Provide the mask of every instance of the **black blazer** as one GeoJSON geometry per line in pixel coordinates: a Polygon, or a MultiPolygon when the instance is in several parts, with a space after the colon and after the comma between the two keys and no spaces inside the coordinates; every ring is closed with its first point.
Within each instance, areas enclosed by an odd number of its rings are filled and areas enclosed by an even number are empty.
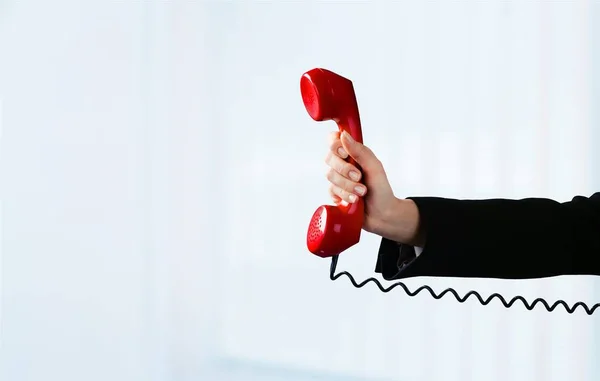
{"type": "Polygon", "coordinates": [[[411,198],[419,208],[422,226],[425,230],[426,240],[422,253],[416,258],[413,246],[399,244],[384,238],[381,243],[375,271],[388,280],[422,276],[521,279],[548,277],[562,275],[600,275],[600,191],[590,197],[576,196],[570,202],[560,203],[549,199],[533,198],[518,200],[499,199],[479,200],[460,200],[430,197],[419,197],[411,198]]]}

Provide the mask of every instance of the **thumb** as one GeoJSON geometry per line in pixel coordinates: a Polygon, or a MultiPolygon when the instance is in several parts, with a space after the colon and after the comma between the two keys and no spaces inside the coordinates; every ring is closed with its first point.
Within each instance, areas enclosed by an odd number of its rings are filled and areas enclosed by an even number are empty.
{"type": "Polygon", "coordinates": [[[377,162],[377,159],[374,154],[369,148],[362,144],[354,140],[351,136],[347,131],[343,131],[341,135],[341,141],[343,147],[349,155],[351,157],[362,167],[365,169],[372,167],[373,163],[377,162]]]}

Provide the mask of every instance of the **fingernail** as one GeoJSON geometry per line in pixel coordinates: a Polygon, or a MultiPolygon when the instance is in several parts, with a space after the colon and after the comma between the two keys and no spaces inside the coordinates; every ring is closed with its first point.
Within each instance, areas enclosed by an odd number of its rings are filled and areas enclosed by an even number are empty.
{"type": "Polygon", "coordinates": [[[338,149],[338,154],[341,156],[339,157],[346,158],[348,156],[347,152],[341,147],[339,148],[338,149]]]}
{"type": "Polygon", "coordinates": [[[348,143],[354,143],[354,139],[351,136],[347,131],[343,131],[342,136],[342,138],[346,139],[348,143]]]}
{"type": "Polygon", "coordinates": [[[350,201],[353,203],[357,201],[358,197],[356,195],[352,194],[349,197],[350,201]]]}
{"type": "Polygon", "coordinates": [[[366,190],[363,186],[356,186],[354,189],[356,193],[357,193],[362,196],[363,195],[365,194],[366,190]]]}
{"type": "Polygon", "coordinates": [[[350,178],[355,181],[358,181],[360,178],[360,174],[358,172],[354,171],[350,171],[349,174],[350,178]]]}

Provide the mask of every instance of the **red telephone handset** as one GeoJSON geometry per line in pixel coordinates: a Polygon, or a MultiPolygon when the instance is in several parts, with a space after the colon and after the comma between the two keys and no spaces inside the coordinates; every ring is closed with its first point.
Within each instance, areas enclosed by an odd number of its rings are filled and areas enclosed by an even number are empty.
{"type": "MultiPolygon", "coordinates": [[[[363,139],[357,102],[352,82],[344,77],[322,68],[315,68],[302,75],[300,83],[302,97],[304,105],[309,115],[316,121],[332,120],[336,122],[340,132],[347,131],[355,141],[362,143],[363,139]]],[[[346,205],[322,205],[314,212],[308,228],[307,237],[307,246],[310,252],[321,257],[329,257],[337,255],[359,242],[364,216],[364,199],[360,196],[356,202],[346,205]]],[[[354,165],[359,166],[351,157],[346,160],[354,165]]]]}

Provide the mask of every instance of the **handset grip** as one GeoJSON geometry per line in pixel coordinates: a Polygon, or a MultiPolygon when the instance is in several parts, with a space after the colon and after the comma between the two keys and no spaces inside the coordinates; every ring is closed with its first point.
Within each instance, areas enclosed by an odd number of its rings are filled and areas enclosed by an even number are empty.
{"type": "MultiPolygon", "coordinates": [[[[300,83],[302,97],[305,108],[313,120],[318,121],[334,120],[341,132],[346,130],[356,142],[363,143],[363,139],[360,119],[357,102],[352,82],[344,77],[325,69],[315,68],[303,74],[300,83]]],[[[307,246],[310,252],[321,257],[331,257],[340,253],[359,242],[364,216],[364,199],[360,196],[356,202],[345,205],[322,205],[313,213],[307,234],[307,246]]],[[[349,157],[347,161],[359,168],[355,160],[349,157]]]]}

